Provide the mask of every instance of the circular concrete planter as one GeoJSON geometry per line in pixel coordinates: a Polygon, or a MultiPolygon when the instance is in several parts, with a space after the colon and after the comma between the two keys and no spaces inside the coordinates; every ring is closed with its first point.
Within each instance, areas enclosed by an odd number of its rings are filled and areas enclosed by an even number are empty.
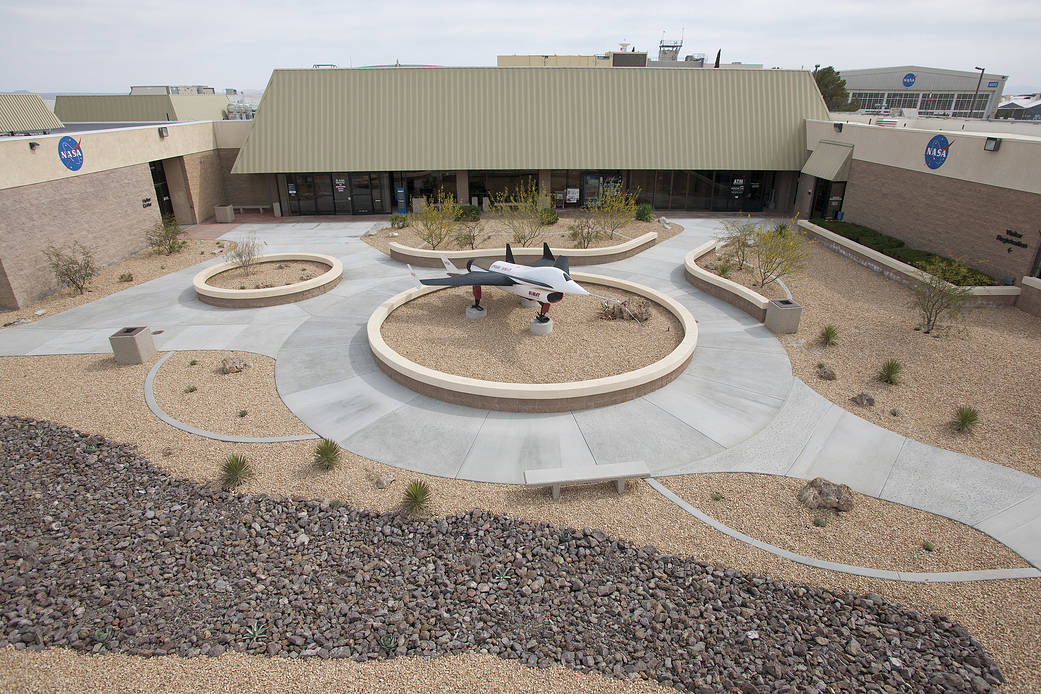
{"type": "Polygon", "coordinates": [[[301,261],[317,262],[330,266],[328,271],[312,279],[283,286],[258,289],[224,289],[208,284],[207,280],[225,271],[236,268],[237,264],[233,262],[226,262],[203,270],[196,274],[193,280],[194,289],[200,301],[213,305],[232,308],[255,308],[295,302],[321,295],[335,287],[342,279],[343,267],[341,261],[329,255],[310,253],[280,253],[260,256],[256,262],[301,261]]]}
{"type": "Polygon", "coordinates": [[[448,402],[476,408],[520,412],[557,412],[605,406],[634,399],[668,384],[683,372],[693,356],[698,334],[697,324],[688,310],[678,302],[645,286],[605,276],[572,272],[572,277],[579,282],[591,282],[630,291],[653,301],[666,309],[679,319],[684,329],[684,338],[672,352],[657,362],[633,371],[609,377],[564,383],[546,384],[507,383],[475,379],[449,374],[422,366],[402,356],[387,345],[381,334],[381,326],[393,310],[414,299],[447,287],[421,287],[402,292],[383,303],[371,315],[367,325],[369,345],[378,366],[392,379],[421,394],[448,402]]]}

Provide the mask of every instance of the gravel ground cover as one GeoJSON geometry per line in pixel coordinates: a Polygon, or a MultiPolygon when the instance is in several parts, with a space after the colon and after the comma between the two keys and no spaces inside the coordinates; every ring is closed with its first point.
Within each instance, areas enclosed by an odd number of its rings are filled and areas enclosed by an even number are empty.
{"type": "Polygon", "coordinates": [[[938,572],[1031,566],[1002,544],[975,529],[947,518],[854,492],[853,510],[841,513],[823,509],[811,510],[800,504],[796,498],[805,481],[771,475],[729,473],[673,476],[658,480],[697,508],[729,526],[758,539],[795,552],[826,560],[900,571],[938,572]],[[929,552],[922,547],[927,540],[934,548],[929,552]],[[825,522],[824,527],[813,524],[816,517],[825,522]]]}
{"type": "MultiPolygon", "coordinates": [[[[765,289],[759,286],[754,272],[749,264],[739,271],[732,262],[726,278],[751,289],[768,299],[783,299],[787,296],[780,284],[773,282],[767,285],[765,289]]],[[[720,266],[720,260],[715,250],[697,259],[697,265],[718,275],[720,266]]]]}
{"type": "MultiPolygon", "coordinates": [[[[593,379],[635,370],[666,357],[682,341],[684,332],[678,319],[658,304],[650,303],[651,317],[640,326],[633,320],[604,320],[598,317],[603,300],[587,296],[567,296],[548,311],[554,322],[553,332],[543,337],[530,333],[530,321],[539,310],[522,307],[519,297],[488,287],[481,298],[487,315],[481,320],[467,319],[464,308],[474,303],[470,287],[445,289],[410,301],[391,313],[380,330],[386,343],[401,355],[421,365],[455,375],[514,383],[553,383],[593,379]]],[[[580,284],[589,292],[624,301],[642,300],[636,294],[588,282],[580,284]]]]}
{"type": "MultiPolygon", "coordinates": [[[[142,386],[150,364],[118,367],[111,357],[94,355],[0,358],[0,412],[52,420],[137,445],[139,451],[172,475],[216,486],[220,463],[228,454],[246,454],[256,473],[242,488],[243,492],[289,498],[317,498],[342,501],[355,507],[391,512],[399,506],[404,485],[419,478],[432,487],[431,514],[448,516],[478,507],[515,517],[573,527],[594,527],[640,545],[653,544],[661,551],[695,557],[705,562],[840,591],[874,592],[924,613],[943,613],[965,625],[997,660],[1007,680],[1002,692],[1038,692],[1041,688],[1041,594],[1041,579],[951,584],[929,584],[882,581],[826,571],[787,561],[724,535],[700,523],[642,483],[631,483],[625,495],[616,495],[611,484],[570,488],[563,503],[553,502],[546,490],[449,480],[404,472],[346,452],[339,466],[328,472],[319,472],[312,463],[313,442],[260,445],[231,444],[193,436],[169,426],[152,416],[143,401],[142,386]],[[398,479],[385,489],[377,489],[373,480],[389,473],[398,479]]],[[[489,670],[488,677],[498,678],[499,670],[489,670]]]]}
{"type": "MultiPolygon", "coordinates": [[[[674,236],[682,231],[683,227],[670,221],[667,228],[659,222],[641,222],[635,220],[617,232],[614,238],[604,238],[590,244],[590,247],[599,248],[620,244],[649,232],[658,232],[658,243],[674,236]]],[[[394,242],[416,248],[428,248],[416,233],[413,227],[394,229],[388,226],[362,238],[365,242],[389,256],[389,243],[394,242]],[[394,238],[389,234],[397,234],[394,238]]],[[[546,227],[539,238],[527,245],[540,248],[544,241],[556,248],[574,248],[575,246],[568,234],[568,226],[574,223],[574,217],[562,215],[556,224],[546,227]]],[[[504,249],[506,242],[512,243],[512,233],[503,225],[490,219],[481,219],[479,240],[475,248],[491,248],[504,249]]],[[[461,246],[450,239],[439,245],[437,250],[462,250],[470,247],[467,245],[461,246]]]]}
{"type": "Polygon", "coordinates": [[[434,658],[407,656],[358,663],[350,659],[288,658],[264,657],[230,651],[217,658],[145,657],[108,652],[93,656],[69,649],[53,648],[40,652],[10,647],[0,649],[0,690],[22,694],[50,692],[94,694],[101,691],[132,694],[220,692],[254,692],[266,694],[365,694],[390,691],[423,694],[501,694],[517,692],[538,692],[569,694],[660,694],[676,690],[652,681],[612,678],[588,672],[578,672],[559,666],[540,669],[486,655],[470,653],[434,658]]]}
{"type": "Polygon", "coordinates": [[[170,256],[158,255],[148,249],[104,269],[92,279],[86,293],[82,295],[68,288],[23,308],[5,311],[0,310],[0,325],[22,319],[26,322],[57,314],[133,286],[191,266],[224,253],[236,246],[234,242],[207,240],[191,240],[183,250],[170,256]],[[120,276],[129,274],[134,278],[130,281],[120,281],[120,276]],[[35,312],[41,310],[47,311],[43,316],[36,316],[35,312]]]}
{"type": "Polygon", "coordinates": [[[884,428],[925,443],[992,461],[1041,477],[1041,397],[1041,369],[1041,319],[1012,307],[967,310],[954,325],[927,335],[913,329],[920,324],[914,310],[909,307],[910,290],[818,244],[810,244],[806,271],[785,281],[803,310],[798,333],[778,336],[790,356],[794,374],[830,401],[884,428]],[[950,423],[957,407],[970,405],[979,411],[979,424],[971,435],[955,431],[950,423]],[[882,383],[876,377],[884,361],[894,358],[903,366],[898,386],[882,383]],[[825,324],[837,329],[837,346],[825,347],[818,338],[825,324]],[[863,391],[875,397],[876,405],[862,408],[849,400],[863,391]],[[819,362],[836,373],[836,380],[826,381],[817,376],[819,362]]]}
{"type": "Polygon", "coordinates": [[[292,414],[277,395],[274,376],[275,360],[264,355],[233,351],[183,351],[174,353],[160,368],[154,381],[153,392],[157,402],[164,411],[181,421],[209,431],[229,435],[261,437],[286,436],[312,433],[292,414]],[[250,366],[241,372],[224,374],[220,368],[224,359],[242,360],[250,366]]]}
{"type": "Polygon", "coordinates": [[[269,261],[257,263],[247,276],[240,267],[224,271],[208,279],[206,283],[215,287],[227,289],[255,289],[275,287],[306,281],[329,271],[331,266],[321,262],[313,261],[285,260],[287,261],[269,261]]]}
{"type": "Polygon", "coordinates": [[[316,501],[292,501],[214,491],[168,477],[131,449],[51,423],[4,417],[0,422],[4,454],[0,526],[3,545],[2,634],[15,647],[67,646],[79,650],[148,654],[217,655],[229,651],[369,659],[400,655],[430,655],[477,650],[534,666],[555,664],[622,677],[636,673],[690,691],[771,690],[780,685],[821,692],[838,683],[919,691],[981,691],[1002,680],[997,666],[964,628],[947,619],[897,607],[879,595],[838,592],[721,569],[616,539],[598,530],[563,529],[476,511],[438,519],[418,519],[333,506],[316,501]]]}

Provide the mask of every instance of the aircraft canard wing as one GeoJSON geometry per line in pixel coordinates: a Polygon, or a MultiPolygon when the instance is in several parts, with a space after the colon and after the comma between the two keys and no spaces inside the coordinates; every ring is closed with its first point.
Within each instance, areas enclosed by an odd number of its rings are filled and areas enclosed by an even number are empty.
{"type": "Polygon", "coordinates": [[[419,280],[423,285],[434,286],[473,286],[477,285],[490,286],[513,286],[519,282],[501,273],[489,271],[479,271],[441,278],[419,280]]]}

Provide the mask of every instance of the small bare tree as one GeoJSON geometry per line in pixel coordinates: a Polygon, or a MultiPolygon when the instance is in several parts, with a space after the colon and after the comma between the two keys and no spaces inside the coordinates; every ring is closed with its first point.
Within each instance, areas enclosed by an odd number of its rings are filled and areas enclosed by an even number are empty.
{"type": "Polygon", "coordinates": [[[481,234],[481,221],[479,220],[460,220],[458,223],[458,230],[453,236],[453,240],[458,247],[465,248],[476,249],[480,243],[491,238],[491,234],[481,234]]]}
{"type": "Polygon", "coordinates": [[[637,192],[624,192],[619,186],[606,186],[598,200],[587,204],[593,225],[602,235],[613,238],[616,232],[623,228],[634,220],[637,206],[637,192]]]}
{"type": "Polygon", "coordinates": [[[415,230],[420,239],[434,249],[455,235],[458,226],[459,206],[454,197],[442,187],[438,189],[431,201],[418,213],[411,216],[411,225],[415,230]]]}
{"type": "Polygon", "coordinates": [[[721,254],[733,258],[739,269],[743,269],[747,261],[748,251],[753,242],[759,229],[759,225],[751,221],[750,216],[744,220],[725,220],[721,222],[724,229],[723,234],[719,237],[722,243],[721,254]]]}
{"type": "Polygon", "coordinates": [[[148,244],[156,253],[168,256],[180,251],[187,245],[187,241],[181,238],[185,233],[172,215],[164,215],[162,219],[145,232],[146,240],[148,244]]]}
{"type": "Polygon", "coordinates": [[[511,233],[512,242],[520,246],[529,246],[541,235],[544,225],[540,210],[548,204],[538,191],[535,184],[532,180],[525,186],[519,186],[513,190],[502,191],[492,196],[493,206],[489,214],[492,218],[505,226],[511,233]]]}
{"type": "Polygon", "coordinates": [[[753,243],[750,249],[754,273],[758,280],[760,287],[764,287],[783,277],[800,272],[803,268],[808,257],[807,240],[804,234],[796,229],[793,224],[786,223],[773,226],[759,225],[753,237],[753,243]]]}
{"type": "Polygon", "coordinates": [[[569,225],[569,237],[577,248],[588,248],[595,242],[600,240],[603,236],[602,232],[595,226],[588,210],[584,210],[579,213],[573,224],[569,225]]]}
{"type": "Polygon", "coordinates": [[[93,250],[78,241],[73,241],[68,248],[51,244],[44,251],[50,267],[61,286],[75,288],[80,294],[84,294],[90,281],[100,271],[94,260],[93,250]]]}
{"type": "Polygon", "coordinates": [[[250,232],[246,238],[238,242],[238,244],[230,253],[231,262],[235,263],[242,271],[244,276],[248,276],[252,274],[258,261],[261,256],[263,247],[266,243],[256,239],[255,232],[250,232]]]}
{"type": "Polygon", "coordinates": [[[922,331],[928,335],[942,319],[953,321],[962,311],[971,297],[971,289],[958,284],[964,278],[964,269],[959,264],[946,262],[936,259],[932,259],[922,264],[921,270],[928,275],[923,279],[918,279],[912,288],[912,299],[910,305],[920,314],[922,331]]]}

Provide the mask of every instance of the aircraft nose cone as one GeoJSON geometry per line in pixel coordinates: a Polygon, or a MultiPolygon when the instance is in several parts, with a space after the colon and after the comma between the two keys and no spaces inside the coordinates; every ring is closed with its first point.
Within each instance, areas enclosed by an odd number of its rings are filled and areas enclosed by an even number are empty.
{"type": "Polygon", "coordinates": [[[568,280],[565,284],[565,293],[583,295],[587,295],[590,293],[583,289],[578,283],[573,280],[568,280]]]}

